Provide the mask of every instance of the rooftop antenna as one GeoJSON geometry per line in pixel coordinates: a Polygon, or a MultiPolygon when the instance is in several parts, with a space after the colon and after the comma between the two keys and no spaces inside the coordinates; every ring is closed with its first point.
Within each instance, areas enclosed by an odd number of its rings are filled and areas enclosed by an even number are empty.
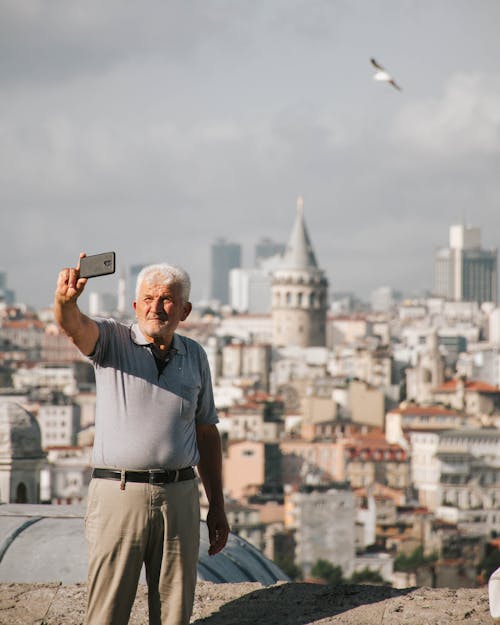
{"type": "Polygon", "coordinates": [[[467,217],[467,211],[465,207],[464,206],[461,210],[461,223],[464,228],[466,228],[468,224],[467,217]]]}

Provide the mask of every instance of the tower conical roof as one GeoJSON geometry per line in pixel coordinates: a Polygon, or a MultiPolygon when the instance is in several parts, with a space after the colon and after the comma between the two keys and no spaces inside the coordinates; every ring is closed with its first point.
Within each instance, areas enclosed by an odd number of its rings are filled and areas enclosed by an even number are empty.
{"type": "Polygon", "coordinates": [[[284,253],[281,268],[286,269],[296,269],[300,270],[317,269],[318,266],[303,216],[303,198],[299,196],[297,202],[297,213],[292,232],[284,253]]]}

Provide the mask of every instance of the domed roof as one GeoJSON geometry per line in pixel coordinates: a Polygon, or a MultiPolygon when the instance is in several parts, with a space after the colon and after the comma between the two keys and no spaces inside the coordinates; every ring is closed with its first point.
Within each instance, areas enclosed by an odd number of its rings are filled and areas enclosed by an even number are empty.
{"type": "MultiPolygon", "coordinates": [[[[84,533],[84,504],[74,504],[65,506],[30,504],[7,504],[0,506],[0,582],[21,582],[25,583],[48,582],[78,583],[86,580],[88,556],[84,533]]],[[[218,583],[229,582],[233,583],[251,581],[269,585],[279,580],[290,581],[280,568],[249,543],[232,533],[224,550],[215,556],[208,556],[209,538],[206,524],[203,520],[200,524],[200,541],[198,567],[198,579],[218,583]]],[[[145,581],[144,569],[140,581],[145,581]]]]}
{"type": "Polygon", "coordinates": [[[0,401],[0,458],[40,458],[45,456],[41,446],[41,434],[39,425],[34,416],[17,403],[10,401],[0,401]]]}

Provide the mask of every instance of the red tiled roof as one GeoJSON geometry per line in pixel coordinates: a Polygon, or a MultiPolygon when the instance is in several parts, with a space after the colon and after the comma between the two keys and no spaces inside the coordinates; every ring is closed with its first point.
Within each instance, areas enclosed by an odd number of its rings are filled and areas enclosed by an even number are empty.
{"type": "Polygon", "coordinates": [[[350,459],[358,458],[378,461],[394,460],[405,461],[407,458],[407,452],[398,444],[388,443],[384,437],[379,435],[372,436],[368,435],[351,437],[346,446],[345,449],[350,459]]]}
{"type": "MultiPolygon", "coordinates": [[[[488,393],[500,393],[500,389],[498,386],[494,386],[482,381],[476,380],[467,380],[463,382],[465,391],[469,392],[488,393]]],[[[459,386],[459,380],[453,379],[454,380],[449,380],[433,390],[436,392],[455,392],[459,386]]]]}

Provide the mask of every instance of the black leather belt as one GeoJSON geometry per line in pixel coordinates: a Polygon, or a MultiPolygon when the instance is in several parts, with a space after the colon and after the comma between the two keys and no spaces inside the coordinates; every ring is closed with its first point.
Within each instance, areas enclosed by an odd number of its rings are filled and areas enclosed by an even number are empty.
{"type": "Polygon", "coordinates": [[[116,480],[121,481],[122,484],[126,482],[135,482],[155,484],[164,484],[193,479],[195,478],[195,473],[193,467],[188,467],[177,470],[169,470],[165,469],[140,471],[128,470],[117,470],[101,468],[95,468],[92,472],[92,478],[99,478],[116,480]]]}

